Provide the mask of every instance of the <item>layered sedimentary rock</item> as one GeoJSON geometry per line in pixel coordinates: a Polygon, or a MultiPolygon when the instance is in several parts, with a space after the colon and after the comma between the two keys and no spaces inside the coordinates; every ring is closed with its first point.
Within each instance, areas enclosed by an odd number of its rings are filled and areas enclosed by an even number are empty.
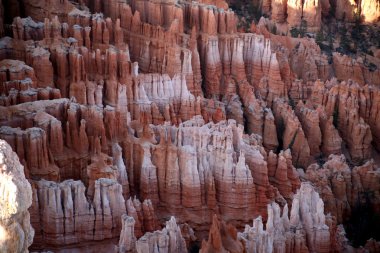
{"type": "Polygon", "coordinates": [[[292,152],[293,159],[296,166],[307,167],[310,161],[310,147],[303,130],[300,122],[293,111],[290,106],[283,101],[277,99],[274,104],[274,112],[278,135],[282,136],[283,144],[283,148],[286,149],[290,148],[292,152]]]}
{"type": "MultiPolygon", "coordinates": [[[[14,105],[20,103],[31,102],[39,100],[54,99],[60,98],[61,96],[60,90],[50,87],[41,87],[38,78],[42,79],[45,78],[49,79],[49,70],[51,75],[54,74],[49,69],[47,73],[43,78],[41,74],[36,75],[34,68],[25,64],[24,62],[16,60],[9,60],[7,59],[0,62],[1,75],[1,79],[3,84],[0,90],[2,94],[0,98],[0,104],[4,106],[14,105]]],[[[46,82],[51,85],[52,80],[46,82]]]]}
{"type": "Polygon", "coordinates": [[[300,186],[300,182],[296,168],[292,164],[292,158],[291,153],[289,149],[285,150],[287,151],[282,151],[277,155],[271,151],[268,155],[268,174],[270,181],[278,190],[281,195],[289,202],[293,199],[293,195],[300,186]]]}
{"type": "MultiPolygon", "coordinates": [[[[12,13],[27,14],[29,18],[15,17],[11,26],[5,25],[7,37],[0,38],[0,138],[5,139],[15,151],[33,188],[31,222],[37,232],[31,250],[51,250],[68,247],[79,250],[84,245],[98,247],[110,244],[122,252],[186,252],[203,240],[202,252],[266,250],[311,251],[321,252],[343,249],[347,243],[339,224],[350,219],[352,206],[368,192],[374,192],[368,202],[376,213],[379,209],[379,182],[376,156],[380,145],[378,70],[370,69],[364,60],[333,54],[331,64],[313,39],[277,35],[270,33],[274,23],[264,18],[251,28],[254,33],[238,33],[238,18],[224,1],[151,1],[147,0],[115,1],[84,0],[78,1],[40,1],[24,0],[20,10],[18,1],[6,1],[6,23],[12,13]],[[330,212],[332,216],[324,215],[321,201],[310,187],[301,185],[301,181],[312,181],[325,204],[325,213],[330,212]],[[255,227],[238,236],[237,231],[254,220],[255,227]],[[250,244],[252,230],[259,231],[257,239],[266,243],[250,244]],[[262,221],[267,222],[266,232],[262,228],[262,221]],[[289,221],[287,207],[292,210],[289,221]]],[[[281,33],[286,34],[292,26],[299,28],[306,21],[310,30],[319,29],[321,16],[329,12],[329,1],[265,1],[261,3],[263,11],[274,19],[281,33]]],[[[368,248],[376,249],[376,242],[368,242],[368,248]]],[[[363,5],[363,11],[368,13],[369,7],[363,5]]]]}
{"type": "Polygon", "coordinates": [[[220,222],[216,216],[213,217],[213,222],[211,226],[209,234],[208,241],[203,241],[200,251],[201,253],[220,252],[243,252],[243,246],[237,239],[237,233],[236,228],[230,225],[225,223],[222,219],[220,222]]]}
{"type": "Polygon", "coordinates": [[[379,178],[379,169],[375,166],[373,161],[369,161],[363,165],[355,167],[352,169],[349,168],[343,155],[331,155],[321,169],[317,164],[310,165],[306,172],[306,179],[313,182],[325,203],[326,210],[337,218],[338,224],[349,218],[351,214],[351,209],[355,207],[360,201],[363,201],[364,196],[369,190],[375,194],[367,200],[371,208],[377,209],[379,204],[378,198],[376,197],[379,193],[379,188],[378,184],[374,183],[379,178]]]}
{"type": "Polygon", "coordinates": [[[182,124],[177,128],[169,126],[158,126],[151,129],[152,132],[134,141],[135,146],[144,145],[139,148],[139,155],[127,158],[133,168],[133,176],[137,181],[140,177],[140,192],[154,203],[159,200],[162,207],[169,208],[177,217],[193,226],[202,226],[209,221],[209,216],[204,216],[203,220],[195,221],[183,212],[183,208],[191,208],[188,213],[199,214],[204,212],[208,213],[212,210],[218,210],[228,220],[236,219],[237,213],[244,213],[248,216],[261,210],[261,206],[266,205],[266,191],[265,186],[269,186],[268,177],[266,171],[266,163],[261,152],[265,152],[253,143],[249,145],[243,142],[241,128],[232,120],[215,124],[205,124],[203,120],[199,117],[182,124]],[[155,142],[149,144],[145,141],[150,139],[155,142]],[[138,169],[140,165],[143,169],[140,173],[138,169]],[[255,200],[255,196],[260,200],[258,204],[255,200]],[[154,140],[160,140],[157,144],[154,140]],[[257,180],[253,180],[256,174],[257,180]],[[230,192],[231,187],[234,191],[230,192]]]}
{"type": "Polygon", "coordinates": [[[246,225],[244,232],[238,234],[238,238],[243,244],[246,252],[270,252],[274,251],[299,252],[329,252],[332,248],[330,244],[330,231],[326,221],[326,216],[324,215],[323,202],[317,193],[310,184],[304,183],[294,197],[289,217],[287,205],[281,210],[278,204],[274,203],[268,205],[268,218],[264,231],[263,226],[263,222],[261,217],[254,219],[252,227],[246,225]]]}
{"type": "Polygon", "coordinates": [[[25,173],[28,177],[31,175],[44,175],[48,178],[55,180],[57,180],[59,176],[58,168],[50,158],[48,154],[49,150],[47,144],[47,138],[46,133],[43,129],[39,128],[30,128],[24,131],[19,128],[0,127],[0,137],[5,140],[14,147],[16,152],[21,160],[22,163],[25,167],[25,173]]]}
{"type": "Polygon", "coordinates": [[[40,40],[43,38],[44,34],[44,23],[42,22],[38,22],[34,21],[31,17],[23,18],[17,17],[14,19],[12,31],[13,33],[13,37],[17,39],[29,40],[30,39],[36,40],[40,40]]]}
{"type": "Polygon", "coordinates": [[[323,5],[322,4],[323,0],[312,1],[310,0],[305,0],[307,1],[303,1],[303,7],[302,11],[303,19],[306,23],[310,31],[314,31],[314,32],[319,30],[322,24],[321,18],[322,14],[322,9],[323,5]]]}
{"type": "Polygon", "coordinates": [[[26,11],[26,16],[30,16],[34,19],[41,21],[45,17],[52,17],[56,15],[59,16],[64,16],[72,11],[76,11],[80,13],[80,11],[74,7],[74,5],[68,1],[61,1],[55,0],[51,2],[44,1],[40,1],[28,0],[24,2],[24,8],[26,11]]]}
{"type": "Polygon", "coordinates": [[[262,1],[262,6],[261,6],[263,14],[270,16],[273,21],[277,23],[282,24],[287,23],[289,28],[297,28],[301,26],[301,22],[307,22],[307,28],[311,31],[317,31],[320,29],[322,22],[321,18],[322,16],[322,11],[329,13],[328,12],[331,7],[328,1],[313,1],[305,0],[307,1],[289,0],[271,0],[267,1],[262,1]],[[268,9],[267,4],[270,5],[270,12],[268,9]]]}
{"type": "MultiPolygon", "coordinates": [[[[294,197],[290,214],[287,205],[282,208],[276,203],[267,204],[268,218],[264,228],[264,224],[261,215],[253,221],[253,226],[246,225],[244,231],[236,234],[236,229],[231,225],[221,221],[215,216],[211,227],[208,241],[203,241],[200,252],[271,252],[275,251],[298,252],[329,252],[333,250],[344,252],[349,251],[356,252],[354,248],[347,243],[343,226],[336,226],[330,215],[324,215],[324,205],[322,200],[311,184],[307,183],[303,183],[294,197]]],[[[376,252],[379,243],[369,239],[364,248],[372,252],[376,252]]]]}
{"type": "Polygon", "coordinates": [[[122,222],[122,229],[120,234],[119,247],[119,252],[122,253],[129,252],[133,252],[135,249],[136,238],[134,232],[134,228],[135,222],[134,218],[125,214],[121,216],[122,222]]]}
{"type": "Polygon", "coordinates": [[[203,241],[200,252],[270,252],[275,251],[304,252],[329,252],[333,247],[330,241],[330,231],[337,228],[329,228],[328,223],[329,218],[324,215],[323,201],[309,183],[303,183],[301,187],[293,199],[292,207],[289,216],[287,204],[284,206],[282,212],[280,206],[276,203],[268,204],[268,219],[264,230],[263,222],[261,216],[257,218],[253,221],[253,226],[246,225],[244,232],[238,234],[235,228],[229,224],[218,220],[215,215],[211,228],[208,241],[203,241]]]}
{"type": "Polygon", "coordinates": [[[333,53],[333,64],[336,76],[338,79],[343,80],[351,79],[361,85],[370,84],[379,86],[379,82],[380,70],[378,69],[373,70],[369,71],[364,65],[364,61],[363,58],[359,57],[355,59],[350,58],[345,55],[341,55],[340,53],[333,53]]]}
{"type": "Polygon", "coordinates": [[[298,27],[301,22],[302,16],[302,12],[303,4],[302,6],[303,1],[295,0],[289,0],[291,1],[287,1],[287,11],[289,16],[288,20],[287,20],[291,27],[298,27]]]}
{"type": "Polygon", "coordinates": [[[318,155],[320,152],[320,147],[322,143],[322,135],[320,127],[319,116],[318,112],[315,110],[311,110],[305,107],[301,101],[297,104],[297,106],[295,112],[300,121],[306,137],[309,144],[310,150],[310,154],[314,156],[318,155]]]}
{"type": "Polygon", "coordinates": [[[349,21],[352,21],[353,19],[354,11],[356,11],[356,5],[355,1],[351,0],[337,0],[336,2],[335,0],[336,7],[335,11],[335,15],[337,19],[341,19],[349,21]]]}
{"type": "Polygon", "coordinates": [[[378,110],[376,98],[369,98],[372,92],[377,92],[377,88],[371,86],[371,88],[367,86],[362,88],[356,83],[350,80],[347,82],[338,82],[334,79],[324,85],[319,84],[313,88],[311,99],[314,105],[320,104],[324,105],[326,111],[326,115],[322,114],[324,118],[329,117],[333,117],[333,123],[339,131],[339,134],[346,143],[352,162],[356,164],[361,164],[371,156],[372,147],[370,143],[375,139],[374,143],[377,148],[377,124],[373,120],[377,115],[376,111],[378,110]],[[321,94],[327,90],[331,92],[328,94],[321,94]],[[372,102],[373,106],[367,104],[372,102]],[[374,89],[373,91],[369,90],[374,89]]]}
{"type": "Polygon", "coordinates": [[[287,5],[287,1],[285,1],[279,0],[281,1],[273,0],[275,1],[271,1],[272,7],[271,5],[272,12],[271,16],[274,21],[279,22],[281,23],[286,21],[287,5]]]}
{"type": "Polygon", "coordinates": [[[23,167],[20,163],[16,153],[14,153],[9,145],[4,140],[0,140],[0,166],[1,170],[0,177],[0,188],[2,193],[0,200],[0,228],[1,234],[0,251],[5,252],[28,252],[28,248],[32,243],[34,235],[34,230],[31,225],[30,216],[28,209],[32,203],[32,192],[30,184],[26,179],[23,171],[23,167]]]}
{"type": "Polygon", "coordinates": [[[321,150],[325,156],[329,156],[331,154],[341,154],[342,139],[339,134],[338,130],[335,128],[334,123],[334,117],[332,116],[328,117],[323,107],[318,107],[317,110],[319,114],[319,122],[320,128],[322,135],[322,143],[321,150]]]}
{"type": "Polygon", "coordinates": [[[374,1],[362,1],[358,2],[350,0],[337,0],[335,4],[336,4],[335,15],[337,19],[340,19],[351,22],[354,21],[355,17],[355,13],[360,13],[362,16],[364,21],[369,22],[374,22],[378,20],[380,16],[380,6],[378,2],[374,1]]]}
{"type": "Polygon", "coordinates": [[[187,252],[186,243],[181,233],[180,227],[178,226],[174,217],[170,217],[172,218],[166,222],[166,226],[160,231],[155,231],[152,233],[147,233],[139,239],[136,243],[136,251],[139,253],[152,252],[156,251],[157,252],[163,253],[176,252],[183,253],[187,252]]]}
{"type": "Polygon", "coordinates": [[[157,218],[151,199],[145,199],[142,204],[139,199],[135,198],[133,199],[131,198],[126,201],[127,211],[128,215],[133,217],[135,220],[135,234],[138,238],[145,232],[151,232],[156,230],[160,228],[157,218]]]}
{"type": "Polygon", "coordinates": [[[40,238],[40,243],[47,245],[56,246],[94,240],[102,240],[119,236],[121,228],[121,218],[122,214],[126,213],[126,209],[121,187],[116,181],[103,178],[95,182],[95,192],[92,200],[89,203],[85,194],[85,187],[83,183],[79,181],[68,180],[61,183],[50,182],[42,180],[35,183],[33,189],[34,200],[31,209],[34,218],[39,217],[39,220],[34,219],[32,223],[36,230],[36,238],[40,238]]]}
{"type": "Polygon", "coordinates": [[[322,23],[321,17],[323,16],[327,17],[332,16],[339,20],[342,20],[348,22],[354,22],[359,12],[363,21],[370,23],[378,21],[380,14],[380,6],[378,2],[372,0],[368,1],[340,0],[329,1],[325,0],[314,1],[280,0],[263,0],[265,1],[254,0],[253,3],[256,8],[260,9],[262,14],[268,16],[277,23],[285,23],[287,22],[290,27],[299,27],[302,20],[307,22],[308,28],[311,31],[318,31],[322,23]]]}

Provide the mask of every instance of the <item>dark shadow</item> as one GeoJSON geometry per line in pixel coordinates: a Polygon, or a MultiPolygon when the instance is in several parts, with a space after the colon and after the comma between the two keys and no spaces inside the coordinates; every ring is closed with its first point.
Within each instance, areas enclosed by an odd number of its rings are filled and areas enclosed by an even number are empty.
{"type": "Polygon", "coordinates": [[[380,240],[380,214],[375,212],[373,207],[371,201],[374,197],[372,192],[362,192],[359,197],[359,199],[356,204],[352,207],[351,218],[343,225],[346,231],[346,235],[354,247],[364,246],[369,239],[372,238],[376,240],[380,240]]]}
{"type": "Polygon", "coordinates": [[[7,24],[11,24],[13,21],[14,17],[21,16],[19,17],[23,17],[25,16],[24,5],[23,0],[3,0],[2,3],[3,3],[4,11],[4,23],[7,24]]]}
{"type": "Polygon", "coordinates": [[[200,249],[200,242],[194,241],[195,242],[190,242],[189,247],[189,248],[188,252],[191,253],[198,253],[200,249]]]}

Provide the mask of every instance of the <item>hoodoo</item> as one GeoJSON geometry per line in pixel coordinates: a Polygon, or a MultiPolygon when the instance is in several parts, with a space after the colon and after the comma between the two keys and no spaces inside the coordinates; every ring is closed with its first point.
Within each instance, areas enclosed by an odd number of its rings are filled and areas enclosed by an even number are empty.
{"type": "Polygon", "coordinates": [[[0,252],[47,252],[174,253],[197,252],[205,253],[308,252],[380,252],[380,89],[380,3],[375,0],[199,0],[0,0],[0,252]]]}

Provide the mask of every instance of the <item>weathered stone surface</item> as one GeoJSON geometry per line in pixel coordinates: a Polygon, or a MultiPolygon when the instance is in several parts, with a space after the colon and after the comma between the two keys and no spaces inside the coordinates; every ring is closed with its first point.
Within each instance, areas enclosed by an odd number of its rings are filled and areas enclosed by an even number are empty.
{"type": "Polygon", "coordinates": [[[57,183],[43,180],[34,182],[33,193],[35,198],[31,210],[34,221],[33,226],[40,229],[36,229],[36,235],[43,240],[37,242],[43,246],[60,246],[88,241],[96,241],[118,237],[121,229],[121,216],[126,213],[126,209],[121,187],[115,180],[103,178],[95,181],[93,198],[90,202],[85,195],[86,190],[84,184],[80,181],[67,180],[61,183],[57,183]]]}
{"type": "Polygon", "coordinates": [[[317,110],[319,114],[319,122],[322,135],[322,143],[321,150],[325,156],[329,156],[331,154],[341,154],[342,139],[339,134],[338,130],[335,128],[334,123],[334,117],[332,116],[328,117],[322,107],[318,107],[317,110]]]}
{"type": "Polygon", "coordinates": [[[337,218],[338,224],[349,218],[351,214],[351,209],[356,205],[357,201],[361,201],[362,197],[362,194],[370,189],[374,192],[374,197],[368,200],[372,208],[378,208],[379,202],[376,196],[378,194],[380,186],[377,179],[380,170],[374,165],[373,161],[369,161],[363,165],[355,167],[351,170],[347,164],[343,155],[331,155],[321,169],[317,164],[310,165],[306,172],[306,179],[312,182],[316,185],[316,189],[320,194],[325,203],[326,210],[337,218]]]}
{"type": "Polygon", "coordinates": [[[262,13],[268,16],[277,23],[283,23],[287,22],[290,27],[299,27],[302,20],[307,22],[308,30],[315,32],[319,30],[322,24],[321,16],[334,15],[338,20],[342,20],[348,22],[355,22],[355,13],[361,12],[363,21],[368,22],[376,22],[380,16],[380,6],[378,2],[374,1],[365,1],[357,2],[353,0],[336,0],[332,1],[320,0],[316,1],[280,0],[266,0],[262,1],[254,0],[253,3],[256,8],[261,8],[262,13]],[[335,13],[330,12],[334,9],[335,13]]]}
{"type": "Polygon", "coordinates": [[[180,228],[177,224],[175,218],[171,216],[171,219],[166,222],[166,226],[160,231],[155,231],[152,233],[148,232],[143,236],[136,242],[136,249],[138,253],[152,252],[156,251],[157,252],[163,253],[176,252],[183,253],[187,252],[186,246],[186,242],[182,236],[180,228]]]}
{"type": "Polygon", "coordinates": [[[302,16],[302,10],[303,6],[302,5],[303,1],[295,0],[290,0],[288,1],[287,2],[287,8],[288,18],[287,20],[290,26],[293,27],[298,27],[301,22],[302,16]]]}
{"type": "Polygon", "coordinates": [[[319,155],[320,153],[320,149],[322,141],[322,134],[320,128],[319,115],[317,111],[315,110],[311,110],[305,107],[303,103],[300,101],[297,105],[295,111],[296,114],[301,123],[303,129],[309,145],[310,149],[310,155],[315,156],[319,155]]]}
{"type": "Polygon", "coordinates": [[[125,214],[121,216],[122,222],[122,229],[120,234],[119,247],[119,252],[121,253],[130,252],[134,252],[135,248],[136,238],[134,233],[134,229],[135,221],[133,217],[129,216],[125,214]]]}
{"type": "Polygon", "coordinates": [[[354,10],[355,12],[356,10],[356,2],[353,0],[339,0],[335,1],[336,7],[335,12],[335,16],[338,20],[339,19],[347,21],[353,21],[354,10]]]}
{"type": "Polygon", "coordinates": [[[293,198],[293,194],[300,186],[300,181],[297,172],[295,168],[292,164],[292,158],[289,148],[285,152],[281,151],[278,156],[271,151],[268,156],[268,174],[270,182],[276,187],[277,187],[280,193],[284,198],[290,202],[293,198]]]}
{"type": "Polygon", "coordinates": [[[281,1],[275,0],[273,1],[272,2],[272,7],[271,5],[272,11],[272,16],[271,14],[272,19],[276,22],[282,23],[286,21],[286,19],[287,1],[279,0],[281,1]]]}
{"type": "MultiPolygon", "coordinates": [[[[318,84],[318,88],[313,91],[312,100],[316,104],[322,104],[326,110],[326,115],[321,114],[324,118],[329,117],[333,117],[333,123],[339,131],[342,138],[346,143],[350,154],[350,158],[354,164],[361,164],[371,156],[372,148],[371,143],[373,138],[377,139],[377,124],[372,120],[377,117],[377,116],[371,112],[378,111],[376,99],[369,99],[371,92],[367,87],[361,88],[358,84],[350,80],[347,82],[343,82],[339,83],[334,79],[324,84],[318,84]],[[374,102],[375,107],[368,107],[368,102],[374,102]],[[329,94],[323,93],[330,90],[329,94]]],[[[374,141],[375,147],[377,147],[377,141],[374,141]]],[[[376,92],[377,88],[372,92],[376,92]]]]}
{"type": "MultiPolygon", "coordinates": [[[[3,36],[0,40],[0,138],[5,139],[15,151],[25,168],[25,176],[33,185],[31,221],[37,232],[31,250],[51,250],[68,247],[74,251],[89,246],[109,252],[119,237],[119,252],[166,252],[187,251],[204,240],[202,250],[240,252],[244,250],[306,252],[344,251],[349,245],[339,224],[350,219],[352,205],[367,192],[375,193],[369,200],[371,207],[378,213],[379,207],[378,151],[380,146],[379,89],[380,72],[375,51],[373,57],[353,57],[334,53],[332,58],[323,53],[314,39],[285,36],[291,28],[307,25],[307,32],[318,32],[321,27],[321,16],[335,15],[329,9],[336,7],[336,19],[353,21],[353,12],[361,9],[366,23],[376,19],[378,10],[374,1],[361,1],[361,6],[349,1],[269,0],[252,2],[267,16],[251,26],[251,33],[245,31],[241,21],[224,1],[185,1],[113,0],[47,1],[25,0],[21,1],[0,1],[0,18],[0,33],[13,34],[13,38],[3,36]],[[255,238],[262,243],[250,244],[250,236],[239,238],[234,227],[241,229],[254,220],[255,238]],[[323,214],[321,202],[313,191],[300,184],[307,180],[314,184],[331,216],[323,214]],[[180,225],[171,220],[163,231],[161,225],[174,215],[180,225]],[[32,16],[27,18],[14,17],[12,26],[2,24],[17,15],[32,16]],[[267,223],[266,230],[261,229],[262,223],[257,216],[267,223]],[[292,208],[290,220],[287,214],[286,205],[292,208]],[[229,225],[213,218],[214,214],[229,225]]],[[[377,243],[369,241],[367,249],[376,249],[377,243]]]]}
{"type": "Polygon", "coordinates": [[[274,203],[268,205],[268,218],[265,230],[263,228],[263,222],[261,217],[256,218],[253,223],[253,227],[246,225],[244,232],[238,234],[238,238],[244,245],[246,252],[254,252],[258,251],[263,252],[281,251],[292,252],[329,252],[331,249],[330,234],[323,208],[323,202],[310,184],[304,183],[294,197],[289,218],[287,205],[283,208],[282,215],[279,205],[274,203]]]}
{"type": "Polygon", "coordinates": [[[283,143],[283,148],[286,149],[290,148],[292,153],[293,162],[296,166],[307,167],[310,162],[310,147],[303,130],[300,122],[293,111],[290,106],[286,104],[282,101],[278,99],[274,103],[274,114],[279,135],[282,135],[283,143]]]}
{"type": "MultiPolygon", "coordinates": [[[[50,179],[54,180],[58,179],[59,175],[59,169],[54,163],[49,155],[49,151],[46,132],[40,128],[29,128],[26,130],[22,130],[19,128],[13,128],[4,126],[0,128],[0,137],[10,143],[18,155],[21,160],[21,162],[25,167],[25,173],[28,178],[32,176],[38,177],[43,176],[50,179]]],[[[58,136],[62,133],[57,132],[58,136]]],[[[59,146],[55,147],[59,149],[59,146]]]]}
{"type": "Polygon", "coordinates": [[[0,242],[0,251],[5,252],[28,252],[28,248],[32,243],[34,235],[34,230],[31,225],[30,220],[30,216],[28,209],[32,204],[32,192],[30,184],[26,179],[23,171],[23,167],[20,163],[16,153],[13,152],[11,147],[4,140],[0,140],[0,187],[1,191],[0,206],[0,228],[2,240],[0,242]]]}
{"type": "Polygon", "coordinates": [[[227,224],[222,220],[220,222],[216,215],[215,215],[209,232],[208,241],[203,241],[201,246],[200,253],[223,252],[243,252],[243,246],[237,239],[237,232],[235,228],[229,224],[227,224]]]}

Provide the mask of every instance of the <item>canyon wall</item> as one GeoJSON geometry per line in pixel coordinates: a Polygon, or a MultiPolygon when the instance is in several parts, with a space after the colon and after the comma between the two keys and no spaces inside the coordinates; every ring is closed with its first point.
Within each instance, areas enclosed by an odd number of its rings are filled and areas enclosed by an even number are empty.
{"type": "MultiPolygon", "coordinates": [[[[25,13],[31,17],[15,17],[9,31],[13,36],[0,38],[0,137],[6,160],[0,160],[3,171],[15,170],[15,176],[4,171],[4,183],[0,184],[4,192],[8,191],[6,180],[12,181],[14,191],[2,203],[16,205],[13,214],[4,213],[3,224],[15,223],[21,236],[19,245],[4,243],[6,250],[26,251],[32,242],[33,233],[29,222],[35,230],[31,250],[80,249],[86,246],[102,247],[107,244],[116,252],[184,252],[200,245],[202,252],[268,252],[285,250],[289,252],[325,252],[357,249],[348,246],[343,227],[353,216],[353,207],[367,196],[368,208],[377,214],[380,210],[380,189],[378,153],[380,149],[380,72],[370,70],[361,59],[335,53],[328,59],[313,39],[282,36],[269,33],[265,26],[258,24],[254,33],[238,33],[239,19],[224,1],[158,1],[140,0],[107,2],[96,0],[66,1],[24,1],[25,13]]],[[[326,1],[280,1],[274,0],[261,3],[277,22],[299,26],[305,19],[312,29],[319,29],[322,17],[329,7],[326,1]]],[[[375,251],[379,242],[367,241],[367,249],[375,251]]]]}
{"type": "Polygon", "coordinates": [[[380,15],[380,3],[374,0],[365,1],[343,0],[320,0],[316,1],[308,0],[303,1],[295,0],[269,0],[263,1],[253,0],[253,5],[261,9],[262,14],[270,16],[272,20],[278,23],[287,23],[291,27],[300,27],[302,20],[306,21],[309,31],[318,31],[322,24],[321,19],[322,16],[328,17],[329,16],[335,17],[336,19],[348,22],[354,22],[357,17],[355,15],[360,15],[364,22],[370,23],[379,21],[380,15]]]}

